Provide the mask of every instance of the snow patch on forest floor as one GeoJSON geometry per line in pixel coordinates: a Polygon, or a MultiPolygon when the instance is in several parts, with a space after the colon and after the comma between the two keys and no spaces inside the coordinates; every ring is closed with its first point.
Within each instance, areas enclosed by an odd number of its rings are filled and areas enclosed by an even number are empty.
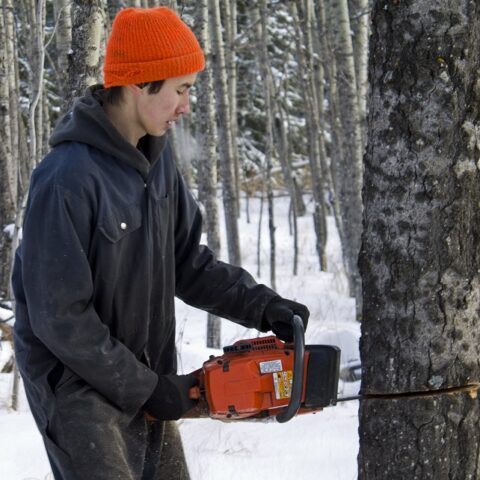
{"type": "MultiPolygon", "coordinates": [[[[286,424],[253,422],[227,423],[205,419],[179,421],[192,480],[222,480],[229,478],[254,480],[269,477],[281,480],[296,478],[303,480],[354,480],[357,475],[356,459],[358,448],[358,402],[349,402],[328,408],[317,414],[296,417],[286,424]]],[[[293,276],[293,240],[289,233],[288,216],[288,199],[284,197],[275,200],[275,215],[277,246],[277,290],[282,295],[306,304],[311,313],[305,343],[316,344],[322,343],[338,345],[342,350],[342,365],[358,360],[359,325],[355,320],[355,304],[347,295],[347,282],[343,272],[341,249],[332,218],[328,217],[327,272],[319,272],[311,212],[299,219],[299,268],[297,276],[293,276]]],[[[1,476],[7,480],[48,480],[52,478],[40,435],[37,431],[21,388],[19,412],[10,412],[8,405],[12,384],[12,374],[0,374],[0,454],[1,476]]],[[[222,351],[205,348],[206,314],[177,301],[177,332],[180,372],[185,373],[198,369],[211,354],[218,355],[222,351]]],[[[267,217],[262,222],[261,263],[261,275],[257,278],[256,251],[260,207],[258,199],[250,199],[250,224],[245,223],[246,215],[242,212],[240,226],[243,264],[260,282],[269,284],[269,245],[267,217]]],[[[257,336],[257,332],[223,320],[222,325],[222,345],[228,345],[239,339],[257,336]]],[[[340,395],[356,394],[360,384],[340,382],[340,395]]],[[[3,341],[0,353],[0,368],[10,355],[9,346],[3,341]]],[[[222,230],[222,245],[225,246],[225,235],[222,230]]],[[[312,211],[312,204],[307,204],[308,210],[312,211]]]]}

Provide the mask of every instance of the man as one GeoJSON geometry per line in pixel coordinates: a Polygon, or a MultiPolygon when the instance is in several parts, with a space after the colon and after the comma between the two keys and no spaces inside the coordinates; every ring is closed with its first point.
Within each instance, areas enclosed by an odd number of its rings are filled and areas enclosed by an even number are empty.
{"type": "Polygon", "coordinates": [[[60,121],[50,140],[52,149],[33,173],[21,244],[16,256],[13,280],[16,303],[15,344],[17,361],[23,377],[29,404],[43,438],[55,478],[65,480],[158,479],[163,421],[178,419],[196,405],[188,390],[197,383],[193,375],[176,375],[174,295],[195,306],[264,332],[272,329],[282,339],[292,338],[290,319],[295,312],[307,323],[309,313],[305,306],[283,299],[267,287],[257,284],[245,270],[218,261],[208,248],[200,245],[201,216],[172,159],[171,149],[165,134],[181,115],[189,113],[189,90],[204,65],[204,56],[192,32],[172,10],[163,7],[151,9],[128,8],[117,14],[108,43],[104,71],[104,86],[93,86],[60,121]]]}

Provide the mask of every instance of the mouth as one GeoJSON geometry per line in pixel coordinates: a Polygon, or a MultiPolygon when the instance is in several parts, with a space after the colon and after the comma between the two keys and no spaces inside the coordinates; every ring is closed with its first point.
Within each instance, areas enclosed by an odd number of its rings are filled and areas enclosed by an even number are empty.
{"type": "Polygon", "coordinates": [[[170,128],[174,126],[175,126],[176,122],[176,120],[170,120],[166,122],[168,128],[170,128]]]}

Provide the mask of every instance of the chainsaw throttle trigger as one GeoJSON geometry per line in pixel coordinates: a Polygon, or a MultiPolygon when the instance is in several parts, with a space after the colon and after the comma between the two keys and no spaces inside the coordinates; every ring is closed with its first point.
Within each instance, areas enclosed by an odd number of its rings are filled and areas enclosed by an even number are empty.
{"type": "Polygon", "coordinates": [[[304,329],[303,322],[300,316],[296,315],[293,315],[292,319],[294,338],[294,365],[291,396],[287,408],[282,412],[276,416],[276,420],[280,423],[284,423],[288,421],[296,415],[300,407],[302,394],[303,383],[304,361],[305,348],[304,329]]]}

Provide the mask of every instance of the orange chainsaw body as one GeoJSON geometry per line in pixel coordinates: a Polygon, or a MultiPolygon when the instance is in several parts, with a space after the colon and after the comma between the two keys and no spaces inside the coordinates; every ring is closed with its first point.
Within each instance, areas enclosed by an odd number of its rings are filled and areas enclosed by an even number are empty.
{"type": "MultiPolygon", "coordinates": [[[[233,346],[225,347],[223,356],[212,357],[204,363],[202,369],[196,372],[199,378],[201,394],[208,404],[209,416],[216,419],[231,420],[250,418],[264,418],[281,413],[289,403],[292,391],[295,352],[293,344],[285,343],[273,336],[238,341],[233,346]]],[[[298,413],[305,413],[319,411],[324,407],[335,403],[338,380],[339,350],[329,346],[306,346],[304,354],[304,365],[302,383],[301,406],[298,413]],[[328,359],[323,353],[321,360],[317,352],[328,348],[328,359]]]]}

